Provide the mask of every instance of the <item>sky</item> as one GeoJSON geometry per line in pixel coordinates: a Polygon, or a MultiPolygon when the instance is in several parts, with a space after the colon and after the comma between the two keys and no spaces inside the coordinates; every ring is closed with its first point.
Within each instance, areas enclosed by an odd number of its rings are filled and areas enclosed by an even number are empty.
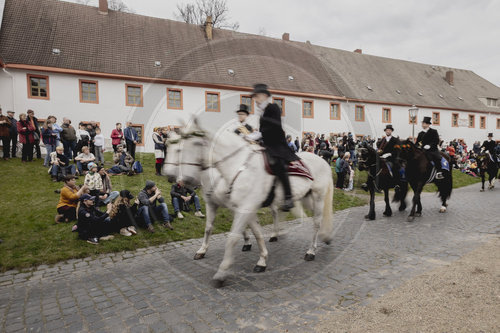
{"type": "MultiPolygon", "coordinates": [[[[350,51],[360,48],[367,54],[406,60],[454,68],[469,69],[500,87],[500,0],[330,0],[326,1],[310,0],[226,0],[231,20],[239,23],[239,32],[266,35],[270,37],[280,38],[284,32],[290,32],[290,40],[301,41],[309,40],[313,44],[350,51]]],[[[138,14],[176,20],[176,5],[195,1],[147,0],[122,0],[138,14]]],[[[89,0],[91,4],[97,5],[98,0],[89,0]]],[[[1,9],[6,0],[0,0],[1,9]]]]}

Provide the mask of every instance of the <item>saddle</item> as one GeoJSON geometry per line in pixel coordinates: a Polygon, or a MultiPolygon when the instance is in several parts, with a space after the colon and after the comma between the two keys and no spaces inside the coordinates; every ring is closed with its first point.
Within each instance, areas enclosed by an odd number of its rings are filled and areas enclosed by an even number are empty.
{"type": "MultiPolygon", "coordinates": [[[[443,170],[450,171],[450,166],[448,161],[443,157],[441,157],[441,169],[443,170]]],[[[431,163],[432,164],[434,168],[435,166],[433,161],[431,161],[431,163]]]]}
{"type": "MultiPolygon", "coordinates": [[[[305,177],[311,180],[314,180],[313,176],[311,175],[310,171],[306,165],[304,164],[302,160],[297,160],[295,161],[289,162],[288,167],[288,172],[289,176],[294,176],[305,177]]],[[[265,168],[266,172],[271,175],[274,175],[269,162],[270,159],[266,150],[263,154],[265,168]]]]}

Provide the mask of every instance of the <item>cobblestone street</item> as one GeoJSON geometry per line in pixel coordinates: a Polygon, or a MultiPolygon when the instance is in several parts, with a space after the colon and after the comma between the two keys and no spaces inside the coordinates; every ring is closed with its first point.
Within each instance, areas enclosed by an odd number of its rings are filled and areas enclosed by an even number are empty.
{"type": "Polygon", "coordinates": [[[198,261],[191,259],[201,243],[200,239],[147,248],[131,252],[102,255],[95,259],[90,258],[66,261],[50,267],[44,265],[31,272],[24,273],[9,271],[0,275],[0,332],[7,332],[237,332],[287,332],[310,331],[324,314],[358,303],[365,304],[399,285],[404,281],[430,269],[449,263],[475,248],[500,231],[500,189],[479,193],[480,183],[453,191],[447,214],[439,214],[440,202],[434,194],[425,194],[422,199],[423,215],[412,223],[406,222],[407,211],[400,214],[394,204],[394,217],[382,217],[383,202],[377,202],[377,221],[365,221],[363,217],[367,212],[367,206],[345,210],[335,214],[335,237],[331,245],[320,245],[314,262],[303,261],[312,233],[312,224],[310,220],[288,222],[281,225],[281,234],[277,243],[267,243],[270,254],[266,273],[257,274],[252,271],[258,259],[258,251],[254,241],[251,253],[237,251],[234,272],[223,288],[215,289],[210,282],[222,258],[225,238],[224,234],[214,235],[206,258],[198,261]]]}

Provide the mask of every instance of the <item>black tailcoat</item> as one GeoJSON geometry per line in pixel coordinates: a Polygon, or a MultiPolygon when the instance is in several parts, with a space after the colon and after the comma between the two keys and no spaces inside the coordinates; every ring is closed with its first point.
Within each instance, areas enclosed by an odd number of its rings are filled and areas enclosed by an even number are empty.
{"type": "Polygon", "coordinates": [[[260,119],[260,131],[262,135],[263,144],[270,156],[284,160],[288,162],[300,159],[293,153],[288,146],[281,122],[281,111],[278,105],[270,102],[266,107],[260,119]]]}
{"type": "Polygon", "coordinates": [[[425,145],[429,145],[431,147],[427,151],[431,152],[438,151],[438,145],[440,140],[439,137],[438,131],[432,128],[429,128],[427,132],[423,131],[421,131],[418,135],[416,144],[419,146],[424,147],[425,145]]]}

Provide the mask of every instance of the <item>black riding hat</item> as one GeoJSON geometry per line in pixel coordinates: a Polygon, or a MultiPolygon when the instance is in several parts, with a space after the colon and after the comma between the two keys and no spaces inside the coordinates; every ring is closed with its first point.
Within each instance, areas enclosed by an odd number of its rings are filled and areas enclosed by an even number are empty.
{"type": "Polygon", "coordinates": [[[239,107],[239,108],[236,112],[236,113],[243,112],[247,114],[248,116],[249,114],[248,105],[244,104],[240,104],[239,107]]]}
{"type": "Polygon", "coordinates": [[[432,118],[427,116],[423,118],[422,123],[432,124],[431,119],[432,118]]]}
{"type": "Polygon", "coordinates": [[[493,137],[493,133],[488,133],[488,137],[493,137]]]}
{"type": "Polygon", "coordinates": [[[394,130],[394,129],[392,125],[390,123],[388,126],[387,124],[384,130],[384,131],[388,129],[392,130],[393,132],[394,130]]]}
{"type": "Polygon", "coordinates": [[[268,86],[265,84],[258,83],[260,84],[255,84],[253,88],[254,88],[253,92],[252,93],[252,97],[259,93],[263,93],[269,95],[267,96],[271,96],[271,94],[268,89],[268,86]]]}

